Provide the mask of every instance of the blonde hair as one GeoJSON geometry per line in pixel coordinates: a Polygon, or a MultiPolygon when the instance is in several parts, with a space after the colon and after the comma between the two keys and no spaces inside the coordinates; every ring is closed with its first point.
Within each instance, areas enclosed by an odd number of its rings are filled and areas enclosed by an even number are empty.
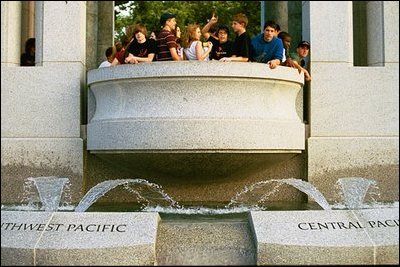
{"type": "Polygon", "coordinates": [[[244,24],[244,27],[247,27],[248,23],[248,19],[246,15],[242,13],[238,13],[240,14],[236,14],[233,18],[233,21],[235,21],[241,24],[244,24]]]}
{"type": "Polygon", "coordinates": [[[183,47],[185,48],[189,48],[192,42],[197,40],[196,37],[196,30],[201,27],[197,24],[189,24],[186,28],[186,30],[184,34],[183,41],[183,47]]]}

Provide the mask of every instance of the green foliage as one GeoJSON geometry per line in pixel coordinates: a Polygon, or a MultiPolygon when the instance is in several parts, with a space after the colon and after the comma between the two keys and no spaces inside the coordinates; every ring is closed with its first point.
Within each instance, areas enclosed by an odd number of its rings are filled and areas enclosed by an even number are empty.
{"type": "MultiPolygon", "coordinates": [[[[127,27],[136,23],[143,23],[147,28],[148,32],[160,29],[159,20],[162,13],[167,12],[176,13],[177,24],[183,31],[188,24],[198,23],[202,28],[207,22],[211,17],[214,11],[217,17],[218,15],[219,22],[226,25],[230,28],[232,18],[235,14],[244,13],[248,17],[249,23],[247,31],[251,37],[260,33],[260,1],[116,1],[115,39],[120,40],[126,33],[127,27]],[[129,11],[129,15],[122,15],[129,11]]],[[[235,35],[231,31],[230,39],[234,39],[235,35]]]]}

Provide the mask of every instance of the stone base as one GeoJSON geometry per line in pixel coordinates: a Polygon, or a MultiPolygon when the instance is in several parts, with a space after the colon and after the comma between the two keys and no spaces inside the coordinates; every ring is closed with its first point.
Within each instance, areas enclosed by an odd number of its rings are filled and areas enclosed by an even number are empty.
{"type": "Polygon", "coordinates": [[[251,212],[251,221],[257,244],[257,265],[359,265],[394,264],[399,264],[399,208],[385,208],[383,209],[347,210],[313,211],[289,211],[251,212]]]}
{"type": "Polygon", "coordinates": [[[1,265],[151,265],[158,264],[189,265],[194,264],[219,265],[308,265],[360,265],[399,264],[399,207],[389,208],[354,210],[262,211],[250,212],[249,217],[241,221],[223,220],[220,216],[203,221],[196,217],[190,220],[178,219],[175,223],[160,224],[160,218],[157,213],[143,212],[86,212],[41,212],[1,211],[1,265]]]}
{"type": "Polygon", "coordinates": [[[155,257],[155,247],[156,235],[159,218],[158,213],[120,213],[116,212],[110,213],[44,212],[1,211],[1,265],[82,265],[154,265],[155,257]]]}

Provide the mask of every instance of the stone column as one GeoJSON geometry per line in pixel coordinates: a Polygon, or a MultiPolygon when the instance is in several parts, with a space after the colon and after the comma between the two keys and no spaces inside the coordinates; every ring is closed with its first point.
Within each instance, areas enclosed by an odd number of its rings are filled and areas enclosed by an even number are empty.
{"type": "Polygon", "coordinates": [[[25,48],[25,44],[26,40],[30,38],[35,37],[35,1],[21,1],[22,7],[22,12],[21,19],[22,17],[21,26],[21,53],[23,53],[25,48]]]}
{"type": "Polygon", "coordinates": [[[399,67],[399,45],[398,47],[399,39],[399,1],[382,1],[383,5],[383,14],[385,23],[383,24],[384,52],[383,50],[384,56],[385,66],[393,65],[399,67]]]}
{"type": "Polygon", "coordinates": [[[385,40],[384,36],[383,19],[383,1],[366,1],[367,25],[367,46],[368,56],[367,58],[368,66],[383,66],[385,61],[384,56],[384,47],[385,40]]]}
{"type": "MultiPolygon", "coordinates": [[[[307,140],[307,163],[308,181],[317,187],[328,201],[340,201],[339,195],[335,191],[335,184],[339,178],[348,177],[362,177],[372,179],[377,182],[380,194],[376,201],[398,201],[399,175],[399,93],[397,89],[399,80],[398,49],[398,20],[399,14],[398,3],[393,3],[391,8],[386,9],[379,17],[382,25],[394,25],[381,31],[391,36],[390,40],[381,36],[376,36],[375,50],[388,51],[392,58],[393,62],[381,67],[359,67],[353,65],[353,52],[357,47],[353,48],[353,31],[358,29],[353,28],[353,5],[351,1],[332,1],[328,2],[308,1],[303,7],[303,19],[308,20],[308,25],[311,48],[312,77],[310,94],[311,102],[310,136],[307,140]],[[394,30],[389,33],[386,29],[394,30]]],[[[377,62],[383,60],[378,58],[377,62]]]]}
{"type": "Polygon", "coordinates": [[[20,54],[21,40],[20,36],[21,30],[21,1],[1,1],[1,62],[2,66],[19,66],[20,62],[20,54]]]}
{"type": "Polygon", "coordinates": [[[37,1],[35,5],[35,17],[36,15],[35,24],[35,39],[36,37],[35,46],[35,65],[38,66],[42,66],[43,62],[43,28],[44,10],[43,12],[44,5],[43,1],[37,1]]]}
{"type": "Polygon", "coordinates": [[[42,19],[43,23],[43,65],[48,64],[57,64],[61,62],[80,62],[85,65],[86,53],[85,45],[86,39],[86,3],[82,2],[65,1],[61,2],[55,2],[43,1],[43,15],[42,19]]]}
{"type": "Polygon", "coordinates": [[[272,20],[279,24],[280,27],[282,31],[288,31],[289,26],[288,19],[288,1],[265,1],[265,21],[272,20]]]}
{"type": "Polygon", "coordinates": [[[97,67],[102,61],[106,60],[105,54],[105,50],[110,46],[114,45],[114,1],[98,1],[98,34],[97,39],[98,37],[97,50],[97,67]]]}
{"type": "MultiPolygon", "coordinates": [[[[2,176],[1,183],[1,196],[2,202],[16,203],[21,201],[23,180],[28,177],[47,176],[65,177],[70,179],[72,201],[77,202],[81,197],[83,182],[83,172],[84,161],[83,156],[84,146],[81,132],[82,94],[82,89],[86,84],[86,2],[80,1],[37,1],[35,5],[36,23],[36,57],[41,63],[41,67],[5,67],[2,63],[2,87],[1,94],[2,98],[1,165],[2,176]]],[[[2,40],[2,60],[12,54],[5,49],[12,49],[15,53],[14,62],[19,64],[20,37],[21,28],[15,26],[14,21],[21,21],[20,17],[12,18],[21,8],[20,2],[2,2],[2,40]],[[15,42],[10,42],[11,38],[15,38],[15,42]]]]}
{"type": "Polygon", "coordinates": [[[300,1],[288,1],[288,32],[291,36],[292,37],[291,48],[291,52],[293,51],[294,53],[297,44],[302,40],[303,40],[302,33],[302,2],[300,1]]]}
{"type": "Polygon", "coordinates": [[[98,7],[99,1],[87,1],[87,10],[86,14],[87,18],[86,31],[87,32],[86,39],[86,64],[87,70],[94,69],[98,67],[97,63],[98,59],[97,53],[98,33],[98,7]]]}

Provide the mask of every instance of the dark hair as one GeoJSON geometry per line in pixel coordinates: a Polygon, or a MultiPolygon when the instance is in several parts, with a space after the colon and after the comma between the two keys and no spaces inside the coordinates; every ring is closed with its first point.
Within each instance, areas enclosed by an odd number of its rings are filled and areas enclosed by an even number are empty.
{"type": "Polygon", "coordinates": [[[164,26],[167,20],[174,18],[176,18],[176,14],[171,13],[167,12],[167,13],[162,14],[160,18],[160,25],[163,26],[164,26]]]}
{"type": "Polygon", "coordinates": [[[229,27],[225,25],[219,25],[217,29],[217,33],[221,30],[227,31],[226,32],[229,37],[229,27]]]}
{"type": "Polygon", "coordinates": [[[283,40],[287,37],[289,37],[290,39],[291,35],[290,34],[284,31],[282,31],[278,34],[278,38],[282,39],[283,40]]]}
{"type": "Polygon", "coordinates": [[[209,30],[209,32],[214,34],[217,33],[218,29],[219,28],[215,25],[212,25],[209,30]]]}
{"type": "Polygon", "coordinates": [[[279,25],[274,21],[271,20],[267,21],[266,21],[264,25],[263,30],[264,30],[268,27],[274,28],[276,31],[280,30],[280,29],[279,25]]]}
{"type": "Polygon", "coordinates": [[[108,57],[112,56],[113,52],[114,53],[113,49],[114,51],[114,47],[108,47],[105,52],[105,56],[108,58],[108,57]]]}
{"type": "Polygon", "coordinates": [[[35,38],[30,38],[26,41],[25,46],[25,52],[28,54],[30,54],[32,48],[35,48],[35,38]]]}

